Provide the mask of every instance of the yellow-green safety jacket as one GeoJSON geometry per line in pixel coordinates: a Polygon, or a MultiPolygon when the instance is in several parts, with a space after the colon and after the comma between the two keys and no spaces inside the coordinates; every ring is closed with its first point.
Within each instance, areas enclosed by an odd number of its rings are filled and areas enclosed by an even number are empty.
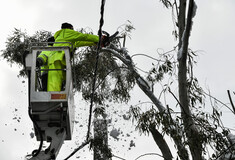
{"type": "MultiPolygon", "coordinates": [[[[71,29],[61,29],[54,34],[55,42],[68,42],[72,43],[73,47],[73,48],[85,46],[90,46],[94,45],[99,42],[99,38],[97,35],[85,34],[75,31],[71,29]]],[[[49,59],[48,60],[48,64],[51,64],[58,60],[61,61],[62,64],[66,65],[64,57],[64,52],[60,52],[59,54],[55,52],[51,54],[49,59]]],[[[68,43],[55,43],[54,46],[72,46],[68,43]]]]}
{"type": "MultiPolygon", "coordinates": [[[[41,69],[48,69],[49,68],[48,65],[48,60],[51,55],[52,55],[53,51],[42,51],[38,56],[37,58],[40,58],[43,62],[43,66],[41,66],[41,69]]],[[[48,73],[44,71],[40,72],[43,74],[44,73],[48,73]]]]}

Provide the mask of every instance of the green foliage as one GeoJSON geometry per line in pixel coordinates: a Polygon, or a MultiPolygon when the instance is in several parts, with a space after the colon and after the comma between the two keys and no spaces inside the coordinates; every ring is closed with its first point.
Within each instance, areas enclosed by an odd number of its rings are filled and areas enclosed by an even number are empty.
{"type": "MultiPolygon", "coordinates": [[[[99,58],[99,64],[97,77],[96,92],[94,98],[94,102],[100,104],[104,104],[105,101],[126,102],[130,99],[129,91],[134,87],[135,81],[129,70],[127,70],[125,66],[116,59],[109,53],[102,53],[99,58]]],[[[52,36],[52,33],[47,31],[37,31],[34,35],[30,36],[27,33],[15,28],[11,35],[7,39],[6,44],[6,48],[2,52],[1,56],[11,64],[16,64],[23,68],[24,62],[24,55],[25,51],[30,50],[31,43],[38,42],[46,42],[48,38],[52,36]]],[[[96,47],[87,47],[80,50],[77,56],[75,56],[76,60],[73,68],[76,79],[74,85],[75,89],[82,92],[84,99],[87,100],[90,98],[92,82],[93,80],[94,69],[96,58],[96,47]]],[[[135,28],[128,24],[123,31],[122,34],[127,34],[135,28]]],[[[25,74],[24,69],[22,69],[19,75],[24,76],[25,74]]],[[[87,33],[86,29],[81,29],[80,32],[87,33]]],[[[117,38],[113,43],[120,44],[117,38]]],[[[88,34],[93,34],[90,30],[88,34]]]]}
{"type": "MultiPolygon", "coordinates": [[[[130,98],[130,93],[129,95],[130,90],[134,87],[135,83],[134,77],[131,72],[127,69],[125,65],[115,58],[109,53],[101,51],[99,54],[97,73],[96,80],[96,86],[94,96],[94,102],[98,104],[103,105],[107,102],[113,101],[118,103],[121,102],[128,102],[130,98]]],[[[74,55],[76,60],[73,66],[74,74],[76,78],[75,80],[74,87],[76,90],[82,92],[83,97],[85,100],[89,100],[91,95],[92,89],[92,83],[94,79],[94,74],[97,52],[96,45],[92,47],[80,48],[77,54],[74,55]]],[[[129,34],[134,28],[130,23],[124,25],[121,32],[118,35],[122,35],[113,40],[111,43],[117,45],[115,46],[120,47],[121,43],[120,41],[124,36],[129,34]]],[[[83,28],[80,32],[87,33],[83,28]]],[[[90,31],[89,34],[93,34],[90,31]]]]}
{"type": "Polygon", "coordinates": [[[24,52],[27,47],[28,44],[25,44],[24,42],[26,38],[27,37],[26,32],[22,32],[21,30],[15,28],[15,29],[12,34],[12,35],[7,38],[6,45],[6,49],[1,51],[3,52],[2,54],[3,58],[7,60],[7,61],[11,63],[15,63],[21,65],[22,65],[22,56],[24,52]]]}
{"type": "Polygon", "coordinates": [[[149,72],[148,76],[147,77],[148,81],[153,82],[151,83],[161,82],[164,78],[165,74],[166,75],[172,76],[175,75],[175,71],[176,67],[175,64],[177,63],[173,60],[173,55],[169,54],[160,54],[159,52],[159,58],[157,62],[157,64],[153,64],[152,63],[153,67],[149,72]]]}
{"type": "Polygon", "coordinates": [[[142,109],[138,106],[131,106],[130,109],[129,113],[133,118],[133,120],[137,121],[137,124],[136,129],[137,129],[144,133],[149,133],[150,131],[151,126],[155,126],[159,128],[161,128],[163,134],[166,134],[172,136],[177,136],[179,139],[182,135],[182,131],[178,130],[183,128],[179,124],[180,120],[178,116],[175,120],[174,122],[171,116],[172,112],[174,111],[170,110],[169,110],[171,113],[166,113],[168,112],[161,113],[156,110],[153,106],[146,111],[140,110],[142,109]]]}
{"type": "Polygon", "coordinates": [[[202,104],[204,103],[204,99],[205,97],[203,89],[199,86],[197,78],[193,77],[194,78],[188,79],[187,84],[189,86],[188,91],[189,95],[190,105],[192,107],[197,107],[196,104],[202,104]]]}
{"type": "MultiPolygon", "coordinates": [[[[210,145],[215,151],[215,153],[220,153],[226,149],[229,143],[227,137],[229,130],[223,127],[223,126],[220,121],[220,114],[216,108],[213,108],[213,112],[212,114],[206,113],[198,109],[197,113],[195,113],[194,119],[196,124],[199,128],[199,137],[197,137],[197,140],[201,142],[202,144],[206,145],[210,145]]],[[[208,152],[206,151],[204,146],[204,152],[205,154],[208,152]]],[[[214,157],[214,159],[217,159],[219,157],[214,157]]]]}
{"type": "MultiPolygon", "coordinates": [[[[105,101],[126,102],[130,99],[129,91],[134,87],[135,82],[134,78],[131,73],[122,63],[118,63],[117,59],[116,59],[109,53],[103,53],[99,57],[99,61],[97,73],[97,78],[96,91],[94,97],[94,101],[99,104],[104,104],[105,101]]],[[[79,91],[81,91],[86,101],[90,98],[91,89],[92,85],[96,59],[96,47],[91,47],[79,53],[79,59],[74,66],[76,78],[76,84],[75,88],[79,91]]]]}
{"type": "MultiPolygon", "coordinates": [[[[7,39],[6,44],[6,48],[3,50],[0,51],[2,52],[1,56],[11,64],[16,64],[20,66],[21,68],[24,64],[24,55],[25,51],[30,49],[30,44],[33,42],[46,42],[48,38],[52,36],[52,33],[47,31],[37,31],[34,35],[30,36],[24,30],[24,32],[19,29],[17,29],[15,28],[12,32],[12,33],[7,39]]],[[[24,69],[22,69],[19,74],[20,76],[24,76],[25,74],[24,69]]]]}
{"type": "MultiPolygon", "coordinates": [[[[207,113],[204,111],[205,101],[206,96],[204,91],[200,85],[197,79],[193,73],[193,68],[196,63],[195,59],[197,56],[196,52],[189,49],[188,53],[187,66],[187,83],[186,83],[188,90],[189,104],[192,114],[191,116],[194,122],[193,122],[197,127],[199,134],[191,139],[194,141],[203,145],[202,149],[204,154],[208,154],[206,149],[209,145],[215,152],[214,159],[219,157],[216,155],[220,155],[226,150],[228,150],[229,142],[227,137],[229,130],[224,127],[220,119],[222,113],[217,109],[218,107],[212,105],[213,111],[212,113],[207,113]]],[[[140,132],[149,134],[151,126],[155,126],[164,134],[168,135],[176,140],[182,141],[185,145],[189,144],[188,138],[185,131],[188,128],[185,128],[180,112],[176,113],[171,109],[169,108],[167,113],[159,113],[154,107],[150,107],[143,111],[138,105],[134,107],[132,105],[130,109],[130,114],[137,123],[136,127],[140,132]]],[[[153,64],[153,67],[150,71],[147,77],[150,82],[155,83],[165,83],[161,86],[165,86],[162,91],[167,94],[172,85],[177,87],[177,62],[174,57],[175,56],[170,53],[159,54],[157,63],[153,64]],[[170,79],[171,83],[168,83],[170,79]]],[[[177,100],[176,102],[180,103],[176,96],[174,96],[177,100]]]]}
{"type": "MultiPolygon", "coordinates": [[[[179,140],[183,140],[183,142],[186,146],[189,143],[184,131],[185,129],[182,124],[182,120],[180,116],[173,116],[174,114],[177,115],[173,110],[169,109],[164,113],[159,113],[153,106],[145,111],[141,109],[140,105],[130,106],[129,114],[132,116],[133,120],[137,122],[136,127],[141,133],[149,134],[151,126],[156,126],[162,133],[167,135],[173,138],[174,136],[174,140],[178,139],[179,140]]],[[[199,135],[196,137],[194,137],[194,140],[203,144],[203,150],[204,154],[207,154],[207,149],[208,145],[214,150],[217,155],[221,155],[224,151],[228,150],[229,142],[227,136],[230,131],[222,126],[220,119],[221,115],[217,109],[213,108],[213,114],[207,113],[202,111],[202,108],[199,107],[192,116],[196,125],[199,130],[199,135]]],[[[214,158],[212,159],[216,159],[219,157],[214,154],[214,158]]]]}

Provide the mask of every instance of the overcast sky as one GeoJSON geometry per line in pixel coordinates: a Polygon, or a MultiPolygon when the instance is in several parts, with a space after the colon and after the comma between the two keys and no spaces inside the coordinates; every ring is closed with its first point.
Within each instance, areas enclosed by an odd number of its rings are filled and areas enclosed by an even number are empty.
{"type": "MultiPolygon", "coordinates": [[[[198,7],[196,17],[195,16],[189,45],[192,50],[199,50],[198,64],[195,68],[195,73],[203,87],[208,87],[214,96],[228,104],[228,99],[226,93],[227,88],[234,92],[235,75],[234,72],[235,65],[234,61],[235,57],[234,49],[235,25],[234,19],[235,15],[235,0],[196,0],[198,7]]],[[[25,30],[32,35],[35,31],[42,30],[50,31],[54,33],[60,29],[61,23],[66,22],[72,23],[75,29],[90,27],[96,34],[99,26],[100,12],[100,0],[9,0],[1,1],[1,8],[0,12],[1,18],[1,23],[0,50],[4,49],[7,36],[16,28],[25,30]]],[[[104,24],[103,29],[110,33],[114,33],[118,27],[130,20],[136,29],[132,34],[132,39],[127,40],[126,47],[128,48],[130,55],[138,53],[144,53],[157,58],[157,49],[161,48],[167,51],[171,50],[177,43],[172,35],[174,28],[172,20],[171,11],[167,9],[157,0],[106,0],[104,24]]],[[[0,108],[0,157],[4,160],[11,160],[22,159],[26,154],[31,152],[37,144],[35,139],[31,139],[29,135],[31,131],[32,124],[27,115],[27,83],[22,83],[25,79],[17,77],[19,69],[15,66],[11,66],[1,59],[0,64],[1,75],[0,78],[0,95],[1,99],[0,108]]],[[[138,149],[130,151],[131,157],[127,151],[124,158],[132,159],[136,158],[145,147],[146,143],[136,141],[138,149]]],[[[142,57],[135,57],[134,60],[138,67],[147,70],[151,67],[145,64],[150,60],[142,57]]],[[[230,121],[229,126],[234,128],[235,124],[231,122],[232,118],[234,122],[235,116],[227,117],[230,121]]],[[[62,158],[68,154],[64,151],[62,158]]],[[[70,146],[61,149],[69,150],[70,146]]],[[[156,152],[150,149],[145,152],[156,152]]],[[[136,99],[141,98],[136,95],[136,99]]]]}

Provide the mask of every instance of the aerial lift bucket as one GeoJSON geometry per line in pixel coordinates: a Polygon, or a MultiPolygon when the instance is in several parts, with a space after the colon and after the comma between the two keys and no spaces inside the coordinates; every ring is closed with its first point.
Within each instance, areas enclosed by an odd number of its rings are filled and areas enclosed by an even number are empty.
{"type": "MultiPolygon", "coordinates": [[[[52,142],[49,148],[37,155],[43,157],[56,157],[60,148],[62,145],[64,140],[71,140],[73,131],[74,123],[74,108],[75,110],[73,95],[72,73],[71,62],[70,54],[71,48],[66,46],[58,47],[52,47],[32,46],[32,52],[26,56],[25,62],[29,80],[29,102],[30,114],[33,121],[34,122],[35,134],[38,141],[43,141],[52,142]],[[41,69],[36,67],[36,62],[37,56],[43,51],[60,52],[64,52],[65,54],[66,68],[62,69],[66,74],[66,78],[63,89],[60,91],[51,92],[43,91],[42,92],[40,82],[41,84],[40,74],[42,71],[41,69]]],[[[54,70],[47,69],[43,71],[53,72],[54,70]]],[[[42,160],[47,159],[45,158],[37,159],[42,160]]]]}

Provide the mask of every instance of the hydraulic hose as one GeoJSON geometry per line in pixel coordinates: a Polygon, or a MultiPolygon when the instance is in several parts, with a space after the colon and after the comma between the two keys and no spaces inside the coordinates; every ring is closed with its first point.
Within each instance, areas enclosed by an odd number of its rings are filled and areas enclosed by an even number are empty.
{"type": "Polygon", "coordinates": [[[33,151],[32,154],[33,157],[36,157],[41,151],[43,144],[43,138],[41,130],[36,121],[33,117],[31,113],[31,109],[30,96],[31,77],[31,73],[32,72],[28,71],[28,106],[29,104],[28,109],[28,114],[36,129],[39,134],[40,138],[40,144],[38,149],[33,151]]]}

